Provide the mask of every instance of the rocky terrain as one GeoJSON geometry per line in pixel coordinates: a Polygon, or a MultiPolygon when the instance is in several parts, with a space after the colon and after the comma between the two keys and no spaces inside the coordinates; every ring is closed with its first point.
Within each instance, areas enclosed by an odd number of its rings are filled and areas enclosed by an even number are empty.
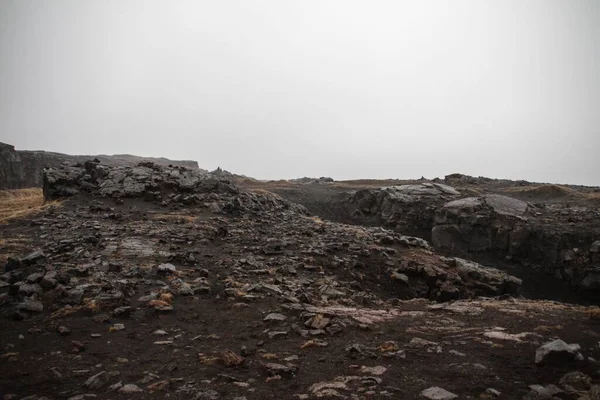
{"type": "Polygon", "coordinates": [[[319,185],[263,184],[251,183],[246,186],[270,190],[307,206],[311,212],[334,221],[371,226],[381,226],[428,240],[439,251],[468,258],[487,259],[497,266],[508,262],[522,273],[537,272],[530,275],[537,280],[544,273],[570,285],[573,289],[597,300],[600,287],[600,188],[550,185],[472,177],[456,174],[443,180],[395,181],[350,181],[319,185]]]}
{"type": "Polygon", "coordinates": [[[42,151],[35,151],[15,150],[14,146],[0,142],[0,190],[9,189],[38,187],[42,187],[42,169],[50,167],[59,167],[63,162],[78,163],[82,163],[88,160],[96,158],[104,164],[114,166],[134,165],[142,161],[149,161],[163,166],[172,165],[183,166],[194,169],[198,169],[198,165],[196,161],[175,161],[164,158],[160,158],[140,157],[126,154],[109,156],[105,155],[90,156],[82,155],[71,155],[42,151]]]}
{"type": "MultiPolygon", "coordinates": [[[[485,242],[461,235],[456,239],[450,225],[460,225],[464,206],[473,214],[510,210],[509,218],[524,218],[531,206],[494,197],[475,197],[456,185],[429,183],[401,189],[374,189],[375,202],[345,186],[333,188],[336,183],[303,184],[304,206],[290,200],[291,188],[245,180],[220,170],[210,173],[201,170],[143,162],[133,166],[111,166],[91,159],[81,164],[64,165],[44,171],[44,196],[55,205],[4,224],[1,231],[0,274],[0,393],[7,399],[164,399],[446,399],[463,398],[546,399],[600,399],[600,308],[522,298],[525,283],[513,274],[454,255],[446,243],[458,243],[496,246],[498,235],[485,242]],[[407,196],[431,199],[431,226],[439,226],[435,241],[442,254],[425,239],[404,234],[390,224],[402,223],[399,205],[380,210],[378,196],[384,191],[399,200],[407,196]],[[337,223],[314,215],[314,208],[350,219],[376,215],[365,225],[337,223]],[[325,197],[329,206],[318,208],[325,197]]],[[[592,262],[596,254],[585,248],[592,262]]]]}

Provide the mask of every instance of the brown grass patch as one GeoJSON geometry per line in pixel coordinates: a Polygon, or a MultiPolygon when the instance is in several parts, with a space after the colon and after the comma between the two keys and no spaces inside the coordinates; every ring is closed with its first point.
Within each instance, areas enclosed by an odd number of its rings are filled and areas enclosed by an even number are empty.
{"type": "Polygon", "coordinates": [[[558,199],[574,195],[574,191],[566,187],[552,184],[523,187],[509,187],[503,190],[510,194],[518,195],[528,199],[543,200],[547,200],[558,199]]]}
{"type": "Polygon", "coordinates": [[[589,192],[587,193],[581,193],[581,194],[585,199],[595,201],[600,201],[600,192],[589,192]]]}
{"type": "Polygon", "coordinates": [[[0,191],[0,223],[6,223],[10,220],[32,215],[52,206],[59,204],[58,201],[45,202],[42,189],[40,188],[29,188],[27,189],[4,190],[0,191]]]}
{"type": "Polygon", "coordinates": [[[160,213],[158,214],[153,214],[152,219],[165,222],[170,222],[174,220],[177,221],[184,221],[190,223],[192,223],[197,220],[198,217],[180,213],[160,213]]]}
{"type": "Polygon", "coordinates": [[[31,250],[31,238],[21,235],[14,237],[4,237],[0,238],[0,265],[6,264],[8,256],[12,254],[18,254],[26,252],[31,250]]]}
{"type": "Polygon", "coordinates": [[[599,320],[600,320],[600,307],[595,307],[588,310],[588,315],[590,319],[599,320]]]}

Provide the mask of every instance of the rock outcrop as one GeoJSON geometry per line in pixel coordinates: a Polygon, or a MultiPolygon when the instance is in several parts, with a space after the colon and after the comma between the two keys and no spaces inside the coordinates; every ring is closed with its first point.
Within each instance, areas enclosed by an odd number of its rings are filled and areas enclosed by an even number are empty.
{"type": "Polygon", "coordinates": [[[432,229],[432,243],[437,247],[472,252],[491,251],[502,257],[540,266],[542,270],[585,290],[600,291],[600,258],[595,243],[600,233],[597,229],[598,211],[587,209],[577,209],[560,207],[555,205],[547,207],[542,205],[534,206],[519,200],[500,195],[487,195],[476,198],[465,198],[449,202],[435,212],[435,224],[432,229]],[[574,225],[576,218],[590,223],[574,225]]]}
{"type": "Polygon", "coordinates": [[[434,222],[434,215],[437,208],[449,200],[460,196],[460,192],[450,186],[438,183],[422,183],[418,184],[385,187],[378,189],[365,189],[356,191],[350,199],[351,203],[355,205],[356,209],[353,216],[356,220],[371,224],[375,223],[398,231],[406,234],[415,235],[429,239],[429,235],[434,222]]]}
{"type": "Polygon", "coordinates": [[[508,250],[511,246],[510,234],[518,222],[527,220],[523,217],[528,208],[527,203],[506,196],[496,195],[487,195],[479,198],[470,197],[452,201],[437,209],[435,213],[434,225],[432,229],[432,241],[435,247],[445,247],[469,251],[487,251],[495,249],[508,250]]]}
{"type": "Polygon", "coordinates": [[[326,184],[333,183],[335,179],[328,177],[321,177],[317,178],[305,177],[301,177],[303,178],[290,179],[289,182],[303,184],[326,184]]]}
{"type": "Polygon", "coordinates": [[[45,169],[43,175],[44,197],[49,200],[76,195],[81,193],[120,200],[124,198],[141,198],[165,206],[177,207],[193,205],[203,205],[217,212],[223,210],[230,212],[258,212],[267,210],[290,209],[300,214],[307,214],[306,209],[302,206],[283,199],[271,193],[263,191],[253,192],[241,192],[229,178],[229,174],[219,169],[211,172],[177,166],[163,166],[150,162],[142,162],[135,166],[127,166],[113,167],[104,165],[97,159],[80,164],[70,165],[64,163],[60,167],[45,169]]]}
{"type": "Polygon", "coordinates": [[[109,156],[105,155],[89,156],[70,155],[43,151],[29,151],[15,150],[14,146],[0,142],[0,190],[5,189],[12,189],[32,187],[42,187],[43,183],[42,172],[44,168],[57,167],[65,162],[72,163],[82,163],[88,160],[95,158],[99,160],[104,164],[110,166],[121,166],[134,165],[143,161],[147,161],[166,166],[171,165],[187,167],[191,169],[199,169],[196,161],[175,161],[162,158],[141,157],[130,155],[115,155],[109,156]]]}
{"type": "MultiPolygon", "coordinates": [[[[465,197],[453,187],[438,183],[421,183],[417,184],[359,190],[349,195],[348,203],[355,207],[353,214],[354,221],[369,225],[380,225],[397,231],[431,240],[435,247],[464,254],[470,252],[490,252],[500,258],[522,263],[527,268],[537,268],[588,292],[600,292],[600,210],[589,207],[574,207],[561,203],[546,204],[542,203],[529,203],[501,194],[487,194],[477,197],[465,197]]],[[[468,177],[460,176],[452,180],[472,179],[468,177]]]]}

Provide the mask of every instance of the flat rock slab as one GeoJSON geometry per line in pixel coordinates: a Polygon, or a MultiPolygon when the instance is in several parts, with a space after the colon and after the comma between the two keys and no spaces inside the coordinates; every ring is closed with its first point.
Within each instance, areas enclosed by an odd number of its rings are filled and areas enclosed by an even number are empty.
{"type": "Polygon", "coordinates": [[[432,400],[450,400],[458,398],[458,396],[442,388],[438,387],[431,387],[426,389],[421,392],[421,395],[426,398],[432,400]]]}

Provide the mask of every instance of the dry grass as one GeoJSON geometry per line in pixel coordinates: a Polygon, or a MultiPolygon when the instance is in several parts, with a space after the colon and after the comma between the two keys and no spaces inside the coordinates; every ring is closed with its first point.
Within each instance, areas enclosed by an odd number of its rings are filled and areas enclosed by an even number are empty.
{"type": "Polygon", "coordinates": [[[600,192],[590,192],[586,193],[582,193],[582,195],[585,199],[590,200],[596,201],[600,201],[600,192]]]}
{"type": "Polygon", "coordinates": [[[316,216],[309,216],[308,218],[318,225],[322,225],[323,223],[323,221],[320,217],[316,216]]]}
{"type": "Polygon", "coordinates": [[[42,189],[38,188],[31,188],[27,189],[4,190],[0,191],[0,224],[5,223],[12,219],[24,217],[34,214],[58,203],[57,201],[45,202],[44,199],[42,189]]]}
{"type": "Polygon", "coordinates": [[[599,320],[600,320],[600,307],[593,307],[588,310],[588,315],[590,319],[599,320]]]}
{"type": "Polygon", "coordinates": [[[175,212],[173,213],[159,213],[152,215],[152,219],[165,222],[172,222],[173,220],[181,222],[185,222],[192,223],[196,221],[199,217],[187,214],[175,212]]]}
{"type": "Polygon", "coordinates": [[[540,199],[546,200],[547,199],[557,199],[566,197],[575,193],[572,189],[559,185],[549,184],[545,185],[522,187],[511,187],[504,189],[505,192],[522,195],[529,198],[540,199]]]}

